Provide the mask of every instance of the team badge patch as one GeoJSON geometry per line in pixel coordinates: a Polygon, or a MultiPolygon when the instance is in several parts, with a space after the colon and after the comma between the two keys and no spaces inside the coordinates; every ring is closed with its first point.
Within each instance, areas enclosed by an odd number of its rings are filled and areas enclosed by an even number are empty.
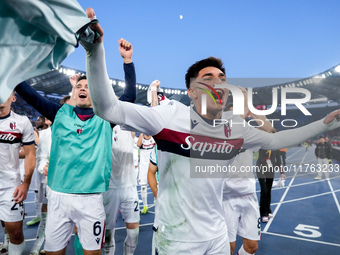
{"type": "Polygon", "coordinates": [[[10,128],[13,130],[17,129],[16,128],[16,122],[10,122],[10,128]]]}
{"type": "Polygon", "coordinates": [[[231,135],[231,129],[229,123],[229,122],[225,124],[224,125],[224,132],[226,137],[229,138],[231,135]]]}
{"type": "Polygon", "coordinates": [[[81,127],[81,129],[77,129],[77,133],[80,134],[84,131],[83,130],[81,127]]]}

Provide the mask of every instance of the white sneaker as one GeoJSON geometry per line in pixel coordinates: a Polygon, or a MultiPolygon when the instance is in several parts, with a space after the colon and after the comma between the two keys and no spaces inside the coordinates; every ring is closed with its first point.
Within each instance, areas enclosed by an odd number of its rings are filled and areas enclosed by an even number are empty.
{"type": "Polygon", "coordinates": [[[270,220],[269,219],[267,216],[263,216],[262,218],[262,222],[265,223],[266,223],[270,220]]]}
{"type": "Polygon", "coordinates": [[[268,216],[269,218],[273,218],[273,214],[269,213],[268,216]]]}
{"type": "Polygon", "coordinates": [[[318,176],[313,179],[320,180],[323,178],[319,176],[318,176]]]}

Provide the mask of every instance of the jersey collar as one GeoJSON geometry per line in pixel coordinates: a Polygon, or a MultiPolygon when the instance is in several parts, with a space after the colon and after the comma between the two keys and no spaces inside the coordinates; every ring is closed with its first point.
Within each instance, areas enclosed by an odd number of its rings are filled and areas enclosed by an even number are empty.
{"type": "Polygon", "coordinates": [[[0,119],[5,119],[11,116],[10,115],[11,111],[9,114],[3,117],[0,117],[0,119]]]}
{"type": "Polygon", "coordinates": [[[194,105],[193,108],[194,112],[196,112],[198,116],[208,124],[213,126],[214,124],[214,120],[211,120],[204,117],[198,113],[196,108],[194,105]]]}

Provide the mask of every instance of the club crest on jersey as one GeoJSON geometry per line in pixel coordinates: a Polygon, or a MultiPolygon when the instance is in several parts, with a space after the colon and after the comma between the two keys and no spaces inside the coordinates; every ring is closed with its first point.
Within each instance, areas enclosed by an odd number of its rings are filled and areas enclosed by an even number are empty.
{"type": "Polygon", "coordinates": [[[84,131],[83,130],[82,128],[78,129],[77,128],[77,133],[80,134],[84,131]]]}
{"type": "Polygon", "coordinates": [[[15,130],[16,128],[16,122],[10,122],[10,125],[9,125],[12,130],[15,130]]]}
{"type": "Polygon", "coordinates": [[[158,92],[157,94],[159,102],[163,101],[164,99],[165,101],[165,96],[162,92],[158,92]]]}
{"type": "Polygon", "coordinates": [[[229,138],[231,135],[231,129],[229,123],[230,122],[224,124],[224,132],[226,137],[229,138]]]}

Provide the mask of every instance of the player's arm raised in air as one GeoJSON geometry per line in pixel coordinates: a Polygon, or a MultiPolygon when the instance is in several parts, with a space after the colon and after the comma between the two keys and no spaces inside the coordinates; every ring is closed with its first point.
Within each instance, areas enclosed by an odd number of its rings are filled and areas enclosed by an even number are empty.
{"type": "MultiPolygon", "coordinates": [[[[133,49],[132,44],[125,40],[126,39],[121,38],[118,42],[118,46],[120,54],[123,59],[124,63],[123,65],[125,77],[125,87],[123,93],[119,98],[120,101],[132,102],[133,103],[136,99],[136,76],[134,64],[132,60],[133,49]]],[[[111,127],[113,128],[116,124],[111,122],[111,127]]]]}
{"type": "MultiPolygon", "coordinates": [[[[338,110],[329,114],[323,119],[302,127],[294,129],[282,131],[274,134],[270,133],[273,128],[270,121],[263,115],[256,115],[252,113],[251,114],[253,118],[260,121],[256,121],[259,125],[264,124],[259,129],[267,132],[260,132],[256,129],[248,129],[251,139],[247,141],[256,144],[261,144],[263,149],[271,149],[275,150],[299,144],[309,138],[319,134],[325,131],[334,129],[340,126],[340,122],[338,121],[338,117],[340,113],[340,110],[338,110]],[[253,132],[259,132],[258,135],[250,134],[253,132]]],[[[239,87],[242,91],[244,95],[246,101],[248,96],[246,89],[239,87]]],[[[245,101],[245,109],[249,109],[245,101]]],[[[247,111],[245,111],[245,118],[247,115],[247,111]]]]}
{"type": "Polygon", "coordinates": [[[144,134],[142,133],[140,133],[137,143],[137,146],[140,148],[142,146],[143,138],[144,134]]]}
{"type": "Polygon", "coordinates": [[[129,102],[134,102],[136,99],[136,76],[134,64],[132,59],[133,51],[133,47],[131,43],[126,40],[122,38],[118,41],[119,52],[124,62],[125,85],[124,93],[120,96],[119,100],[129,102]]]}
{"type": "Polygon", "coordinates": [[[271,150],[275,150],[292,146],[299,144],[307,140],[311,137],[318,135],[323,132],[332,130],[336,128],[340,127],[340,123],[337,119],[337,117],[340,113],[340,110],[329,113],[325,118],[324,118],[299,128],[292,129],[278,132],[273,134],[271,133],[263,132],[254,128],[246,127],[245,138],[245,148],[253,146],[261,146],[261,148],[271,150]]]}
{"type": "Polygon", "coordinates": [[[152,82],[150,86],[151,92],[151,104],[150,106],[152,107],[158,105],[159,105],[158,97],[157,92],[160,86],[160,81],[158,80],[156,80],[152,82]]]}
{"type": "Polygon", "coordinates": [[[72,87],[71,95],[70,97],[69,104],[73,106],[76,106],[75,97],[75,88],[78,81],[81,76],[81,74],[77,74],[70,76],[69,80],[72,87]]]}
{"type": "MultiPolygon", "coordinates": [[[[165,123],[169,121],[174,110],[171,110],[172,107],[162,108],[163,107],[150,108],[125,102],[122,102],[117,99],[110,82],[107,72],[105,57],[105,52],[103,44],[103,35],[104,33],[98,22],[90,26],[92,30],[97,31],[100,35],[96,43],[90,47],[84,46],[87,57],[87,79],[91,98],[95,114],[111,123],[115,123],[120,125],[124,125],[126,129],[133,131],[139,131],[150,135],[154,135],[160,132],[164,126],[165,123]]],[[[88,16],[92,19],[94,14],[93,10],[87,9],[88,16]]]]}

